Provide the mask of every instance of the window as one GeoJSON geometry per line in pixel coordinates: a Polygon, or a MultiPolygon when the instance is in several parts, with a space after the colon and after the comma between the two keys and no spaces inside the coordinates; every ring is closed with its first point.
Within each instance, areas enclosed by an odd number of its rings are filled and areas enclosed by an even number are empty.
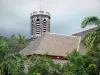
{"type": "Polygon", "coordinates": [[[47,29],[42,29],[45,30],[47,29]]]}
{"type": "Polygon", "coordinates": [[[32,19],[32,24],[34,22],[32,19]]]}
{"type": "Polygon", "coordinates": [[[41,25],[37,25],[35,26],[39,26],[41,25]]]}
{"type": "Polygon", "coordinates": [[[44,26],[47,26],[45,23],[44,26]]]}
{"type": "Polygon", "coordinates": [[[38,21],[40,21],[40,19],[35,20],[38,21]]]}
{"type": "Polygon", "coordinates": [[[46,19],[43,20],[46,21],[46,19]]]}
{"type": "Polygon", "coordinates": [[[40,29],[40,27],[35,28],[38,29],[40,29]]]}
{"type": "Polygon", "coordinates": [[[45,26],[44,28],[46,28],[45,26]]]}
{"type": "Polygon", "coordinates": [[[33,34],[33,32],[30,33],[33,34]]]}
{"type": "Polygon", "coordinates": [[[38,32],[36,32],[36,34],[41,34],[38,32]]]}
{"type": "Polygon", "coordinates": [[[32,28],[34,27],[32,26],[31,26],[32,28]]]}
{"type": "Polygon", "coordinates": [[[37,28],[36,32],[40,32],[39,28],[38,30],[37,28]]]}
{"type": "Polygon", "coordinates": [[[44,23],[46,24],[46,19],[44,19],[43,22],[44,23]]]}
{"type": "Polygon", "coordinates": [[[42,22],[45,24],[46,24],[46,22],[42,22]]]}
{"type": "Polygon", "coordinates": [[[47,31],[42,31],[45,32],[47,31]]]}
{"type": "Polygon", "coordinates": [[[40,24],[38,21],[36,24],[40,24]]]}

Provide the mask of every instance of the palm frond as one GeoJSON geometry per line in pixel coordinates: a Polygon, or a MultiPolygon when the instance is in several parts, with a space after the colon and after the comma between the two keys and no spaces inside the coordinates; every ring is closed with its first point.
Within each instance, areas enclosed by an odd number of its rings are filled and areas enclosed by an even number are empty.
{"type": "Polygon", "coordinates": [[[95,25],[99,26],[100,24],[100,19],[98,17],[94,16],[89,16],[91,17],[87,17],[82,21],[81,26],[83,28],[84,28],[88,25],[95,25]]]}
{"type": "Polygon", "coordinates": [[[94,31],[96,32],[91,32],[87,34],[83,37],[82,42],[88,49],[89,50],[96,50],[97,48],[100,43],[100,31],[94,31]]]}

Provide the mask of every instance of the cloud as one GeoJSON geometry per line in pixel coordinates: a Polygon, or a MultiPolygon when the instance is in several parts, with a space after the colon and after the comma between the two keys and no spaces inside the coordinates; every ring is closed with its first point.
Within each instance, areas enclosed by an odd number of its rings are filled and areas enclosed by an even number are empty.
{"type": "Polygon", "coordinates": [[[99,9],[100,5],[100,1],[98,0],[0,0],[0,25],[1,31],[0,35],[2,35],[4,33],[6,35],[10,35],[16,33],[17,33],[17,32],[27,36],[31,35],[30,34],[30,13],[34,12],[32,11],[36,11],[40,10],[39,7],[40,3],[41,5],[42,10],[50,12],[51,16],[51,32],[55,33],[66,34],[70,34],[74,32],[76,32],[82,30],[80,26],[81,25],[81,21],[82,21],[84,17],[88,16],[92,16],[92,15],[100,17],[99,12],[100,14],[100,7],[99,9]]]}

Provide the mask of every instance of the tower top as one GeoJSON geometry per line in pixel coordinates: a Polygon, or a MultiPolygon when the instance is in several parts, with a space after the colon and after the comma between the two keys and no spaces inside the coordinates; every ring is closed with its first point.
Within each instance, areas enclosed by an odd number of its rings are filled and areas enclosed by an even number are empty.
{"type": "Polygon", "coordinates": [[[50,19],[51,17],[51,16],[49,12],[46,12],[42,11],[41,6],[41,4],[39,4],[39,11],[35,11],[30,14],[30,17],[35,16],[41,16],[39,15],[48,16],[50,19]]]}
{"type": "Polygon", "coordinates": [[[50,32],[50,17],[51,19],[49,12],[39,11],[36,11],[32,12],[30,16],[31,22],[31,38],[35,39],[34,40],[42,36],[47,32],[50,32]]]}
{"type": "Polygon", "coordinates": [[[35,11],[29,15],[32,16],[43,15],[48,16],[50,19],[51,16],[49,12],[39,11],[35,11]]]}
{"type": "Polygon", "coordinates": [[[39,4],[39,11],[41,11],[41,4],[39,4]]]}

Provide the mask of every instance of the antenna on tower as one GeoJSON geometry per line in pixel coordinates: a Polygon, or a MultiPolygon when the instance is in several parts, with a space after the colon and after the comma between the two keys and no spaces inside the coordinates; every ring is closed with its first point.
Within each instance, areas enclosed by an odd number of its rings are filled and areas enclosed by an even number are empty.
{"type": "Polygon", "coordinates": [[[39,4],[39,11],[41,11],[41,4],[39,4]]]}

